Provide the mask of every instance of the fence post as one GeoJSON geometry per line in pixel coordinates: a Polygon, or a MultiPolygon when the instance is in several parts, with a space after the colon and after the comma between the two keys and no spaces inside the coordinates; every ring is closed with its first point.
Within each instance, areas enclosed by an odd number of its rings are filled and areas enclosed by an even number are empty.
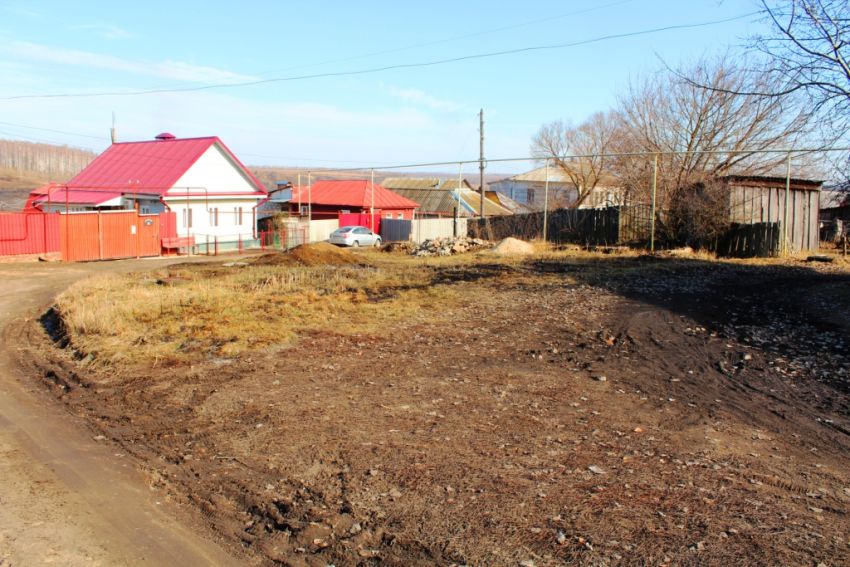
{"type": "Polygon", "coordinates": [[[548,203],[549,181],[549,160],[547,157],[545,164],[545,174],[544,197],[543,226],[543,240],[545,243],[548,239],[548,203]]]}
{"type": "Polygon", "coordinates": [[[650,246],[650,252],[654,255],[655,247],[656,217],[656,204],[657,180],[658,154],[654,154],[652,179],[651,186],[651,223],[650,246]]]}
{"type": "Polygon", "coordinates": [[[240,233],[238,236],[238,241],[237,248],[238,254],[242,254],[243,251],[242,238],[240,233]]]}
{"type": "Polygon", "coordinates": [[[781,249],[783,258],[788,256],[788,220],[789,214],[788,210],[790,189],[791,167],[791,153],[789,152],[787,157],[786,174],[786,180],[784,198],[784,208],[782,226],[782,238],[781,249]]]}

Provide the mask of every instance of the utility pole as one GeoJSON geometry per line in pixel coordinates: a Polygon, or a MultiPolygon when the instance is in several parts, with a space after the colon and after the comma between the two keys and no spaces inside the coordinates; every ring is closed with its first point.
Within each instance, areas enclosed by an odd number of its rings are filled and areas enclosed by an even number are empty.
{"type": "Polygon", "coordinates": [[[544,242],[548,241],[548,204],[549,182],[550,179],[549,170],[550,161],[547,157],[545,164],[545,169],[544,201],[543,222],[543,238],[544,242]]]}
{"type": "Polygon", "coordinates": [[[480,191],[480,215],[483,220],[485,212],[484,202],[485,204],[484,173],[485,166],[484,159],[484,112],[482,107],[479,114],[480,123],[479,127],[480,133],[480,147],[479,170],[480,175],[479,179],[480,185],[479,187],[480,191]]]}

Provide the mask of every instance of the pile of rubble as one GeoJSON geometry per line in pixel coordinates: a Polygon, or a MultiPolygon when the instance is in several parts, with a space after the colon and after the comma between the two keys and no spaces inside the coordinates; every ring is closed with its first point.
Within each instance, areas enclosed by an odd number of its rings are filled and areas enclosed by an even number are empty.
{"type": "Polygon", "coordinates": [[[413,256],[446,256],[474,251],[490,245],[487,241],[476,238],[460,237],[452,238],[448,237],[442,238],[438,238],[426,240],[414,248],[412,252],[413,256]]]}

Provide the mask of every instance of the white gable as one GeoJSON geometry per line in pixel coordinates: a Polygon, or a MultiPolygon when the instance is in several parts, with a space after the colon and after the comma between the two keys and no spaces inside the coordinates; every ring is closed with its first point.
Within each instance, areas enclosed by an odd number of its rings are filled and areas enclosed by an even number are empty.
{"type": "Polygon", "coordinates": [[[193,190],[206,189],[208,193],[238,193],[257,192],[256,188],[233,161],[216,144],[212,144],[204,153],[179,179],[168,193],[179,194],[188,188],[193,190]]]}

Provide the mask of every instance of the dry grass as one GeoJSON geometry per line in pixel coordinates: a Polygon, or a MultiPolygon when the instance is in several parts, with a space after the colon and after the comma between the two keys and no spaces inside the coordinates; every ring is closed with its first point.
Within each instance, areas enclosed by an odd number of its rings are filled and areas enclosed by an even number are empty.
{"type": "Polygon", "coordinates": [[[216,266],[184,266],[147,274],[107,275],[77,283],[58,298],[57,305],[71,343],[78,352],[99,363],[148,364],[168,364],[211,357],[232,357],[247,350],[286,346],[305,334],[324,331],[341,334],[373,332],[384,323],[407,315],[419,309],[443,309],[453,301],[453,294],[448,289],[429,286],[430,271],[420,266],[408,266],[402,270],[389,264],[381,269],[358,266],[268,266],[226,267],[216,266]]]}
{"type": "MultiPolygon", "coordinates": [[[[72,346],[89,360],[100,364],[171,364],[215,357],[233,357],[249,350],[287,347],[300,337],[319,332],[343,334],[376,332],[385,324],[424,309],[445,314],[459,299],[461,291],[449,286],[431,285],[436,271],[498,265],[519,270],[511,277],[523,280],[523,263],[547,264],[564,278],[569,271],[581,270],[583,282],[600,285],[612,279],[627,280],[651,273],[663,275],[691,261],[767,265],[800,264],[800,259],[718,260],[701,255],[634,262],[640,251],[620,250],[604,255],[575,247],[559,248],[536,241],[534,256],[495,257],[484,254],[420,258],[365,249],[355,255],[363,263],[345,266],[278,264],[226,267],[220,264],[175,266],[155,273],[102,276],[75,284],[56,300],[72,346]]],[[[843,271],[847,267],[839,261],[828,269],[843,271]]]]}

